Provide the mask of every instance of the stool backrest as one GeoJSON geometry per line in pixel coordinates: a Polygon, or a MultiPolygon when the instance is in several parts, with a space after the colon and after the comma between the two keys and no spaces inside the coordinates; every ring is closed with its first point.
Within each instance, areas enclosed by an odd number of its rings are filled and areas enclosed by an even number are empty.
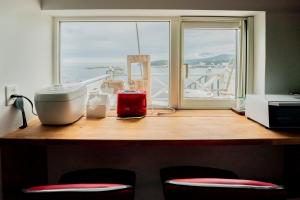
{"type": "Polygon", "coordinates": [[[161,179],[162,183],[163,183],[168,180],[174,179],[187,178],[226,178],[237,179],[238,177],[235,173],[228,170],[212,168],[208,167],[192,166],[176,166],[174,167],[169,167],[161,169],[160,173],[161,175],[161,179]]]}
{"type": "Polygon", "coordinates": [[[135,186],[135,182],[136,176],[134,172],[128,170],[118,169],[112,169],[107,168],[103,169],[86,169],[74,171],[69,172],[62,175],[59,181],[59,183],[64,184],[85,183],[115,183],[128,185],[135,186]]]}

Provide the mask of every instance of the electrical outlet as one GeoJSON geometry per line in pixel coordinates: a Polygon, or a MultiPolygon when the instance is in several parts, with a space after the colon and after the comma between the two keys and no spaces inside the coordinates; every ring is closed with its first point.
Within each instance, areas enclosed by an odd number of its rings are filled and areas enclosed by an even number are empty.
{"type": "Polygon", "coordinates": [[[5,90],[6,102],[6,106],[9,106],[13,104],[15,99],[16,98],[11,98],[11,95],[15,94],[19,94],[18,86],[14,84],[12,85],[5,86],[5,90]]]}

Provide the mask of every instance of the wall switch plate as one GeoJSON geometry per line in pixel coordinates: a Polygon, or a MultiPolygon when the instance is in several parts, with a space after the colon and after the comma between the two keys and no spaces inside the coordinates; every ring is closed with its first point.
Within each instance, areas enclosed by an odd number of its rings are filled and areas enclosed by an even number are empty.
{"type": "Polygon", "coordinates": [[[6,106],[9,106],[13,104],[15,99],[16,98],[11,98],[10,96],[14,94],[19,94],[18,86],[14,84],[13,85],[9,85],[5,86],[5,90],[6,102],[6,106]]]}

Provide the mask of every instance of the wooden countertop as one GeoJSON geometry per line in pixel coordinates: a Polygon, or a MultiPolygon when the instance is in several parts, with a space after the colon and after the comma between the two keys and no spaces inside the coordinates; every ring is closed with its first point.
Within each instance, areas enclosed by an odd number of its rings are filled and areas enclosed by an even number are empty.
{"type": "Polygon", "coordinates": [[[244,145],[251,144],[300,144],[300,130],[270,130],[252,121],[229,110],[182,110],[175,113],[156,116],[152,114],[142,119],[126,120],[117,120],[114,116],[101,119],[87,119],[84,117],[75,123],[67,126],[43,126],[37,118],[30,123],[28,128],[10,133],[0,138],[0,144],[11,144],[28,142],[46,144],[57,143],[61,144],[70,143],[86,143],[90,144],[94,143],[109,144],[113,143],[118,144],[136,143],[139,144],[168,144],[209,145],[240,144],[244,145]]]}

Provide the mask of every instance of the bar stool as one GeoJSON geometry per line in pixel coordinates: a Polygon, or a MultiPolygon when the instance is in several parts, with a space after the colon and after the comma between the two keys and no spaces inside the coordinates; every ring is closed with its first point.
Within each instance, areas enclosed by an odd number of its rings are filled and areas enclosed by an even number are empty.
{"type": "Polygon", "coordinates": [[[90,200],[134,200],[135,173],[131,171],[126,170],[114,169],[87,169],[85,170],[81,170],[65,173],[60,179],[58,184],[50,185],[36,186],[28,188],[23,190],[23,195],[25,200],[81,200],[85,199],[90,200]]]}
{"type": "Polygon", "coordinates": [[[245,180],[239,179],[235,173],[225,170],[205,167],[189,166],[180,166],[178,167],[172,167],[161,169],[161,178],[164,194],[166,200],[182,200],[186,199],[191,200],[218,200],[222,199],[239,200],[286,200],[285,191],[282,187],[275,184],[264,182],[249,180],[245,180]]]}

